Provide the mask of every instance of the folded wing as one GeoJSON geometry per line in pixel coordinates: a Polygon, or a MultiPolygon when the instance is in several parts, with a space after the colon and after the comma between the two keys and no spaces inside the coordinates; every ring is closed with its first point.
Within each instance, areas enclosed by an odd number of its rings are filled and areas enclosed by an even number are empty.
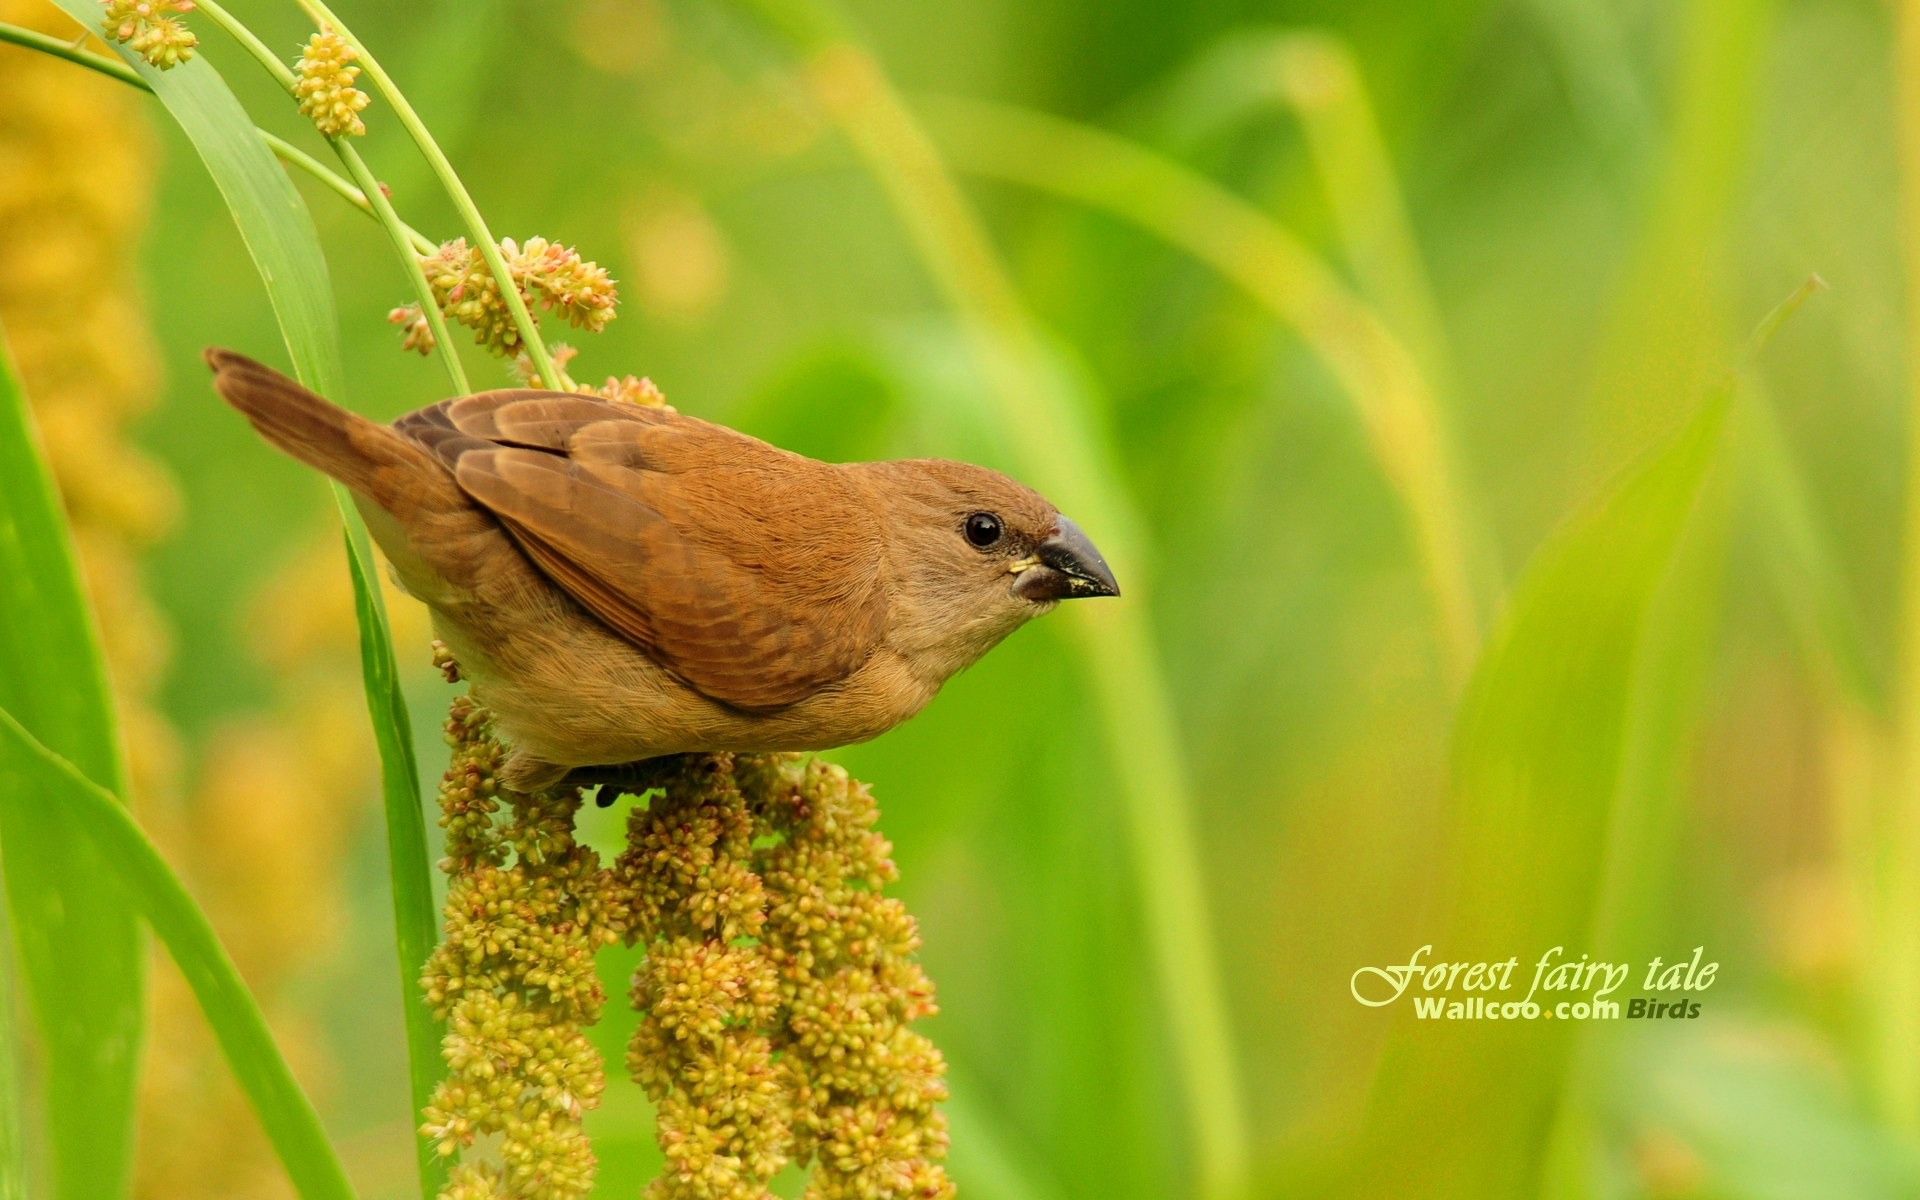
{"type": "Polygon", "coordinates": [[[463,491],[494,515],[533,562],[581,605],[699,692],[743,711],[765,711],[796,703],[854,671],[877,643],[886,613],[879,581],[881,532],[860,491],[835,467],[794,455],[728,429],[670,412],[565,393],[511,390],[462,397],[402,417],[395,427],[447,463],[463,491]]]}

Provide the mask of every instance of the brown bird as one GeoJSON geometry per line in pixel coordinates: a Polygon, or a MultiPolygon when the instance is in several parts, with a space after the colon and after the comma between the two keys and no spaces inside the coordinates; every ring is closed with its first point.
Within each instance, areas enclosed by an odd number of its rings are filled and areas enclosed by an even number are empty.
{"type": "Polygon", "coordinates": [[[1037,493],[991,470],[937,459],[827,465],[712,423],[669,411],[571,393],[512,388],[465,396],[424,407],[385,426],[338,407],[274,370],[228,350],[208,350],[216,388],[273,445],[349,487],[402,588],[421,600],[510,747],[502,777],[519,790],[553,786],[577,769],[613,766],[676,753],[826,749],[871,739],[918,712],[948,679],[1063,598],[1119,595],[1112,572],[1082,531],[1037,493]]]}

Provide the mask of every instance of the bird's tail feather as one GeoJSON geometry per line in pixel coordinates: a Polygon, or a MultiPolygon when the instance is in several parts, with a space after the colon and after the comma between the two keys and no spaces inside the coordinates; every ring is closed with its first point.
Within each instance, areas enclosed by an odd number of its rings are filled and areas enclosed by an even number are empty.
{"type": "Polygon", "coordinates": [[[451,475],[428,452],[391,429],[334,404],[277,371],[240,354],[210,347],[203,356],[214,372],[214,386],[223,399],[244,415],[266,440],[294,458],[325,473],[405,521],[422,508],[442,509],[460,500],[451,475]]]}

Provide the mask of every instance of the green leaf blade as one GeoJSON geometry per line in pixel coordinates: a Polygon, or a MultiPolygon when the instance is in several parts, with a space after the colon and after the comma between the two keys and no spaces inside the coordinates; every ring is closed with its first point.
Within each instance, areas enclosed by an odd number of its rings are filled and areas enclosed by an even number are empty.
{"type": "Polygon", "coordinates": [[[126,891],[115,890],[128,914],[145,918],[172,956],[196,996],[223,1051],[302,1200],[353,1200],[354,1192],[312,1106],[277,1049],[263,1015],[204,914],[121,802],[39,742],[9,712],[0,708],[0,810],[10,811],[39,806],[64,816],[104,864],[102,875],[90,881],[95,887],[116,879],[126,891]]]}
{"type": "MultiPolygon", "coordinates": [[[[345,527],[344,540],[355,597],[365,693],[379,750],[405,1032],[408,1046],[410,1098],[416,1116],[428,1105],[443,1070],[440,1049],[443,1031],[415,984],[438,939],[438,924],[428,866],[426,830],[410,721],[398,677],[391,636],[368,534],[345,489],[336,484],[333,489],[345,527]]],[[[432,1200],[442,1183],[446,1164],[430,1141],[416,1134],[413,1141],[424,1195],[432,1200]]]]}
{"type": "MultiPolygon", "coordinates": [[[[13,940],[43,1052],[45,1129],[51,1182],[45,1194],[73,1199],[124,1196],[130,1184],[136,1076],[142,1025],[143,943],[138,921],[69,816],[0,790],[0,844],[13,940]]],[[[8,355],[0,345],[0,704],[87,774],[124,794],[126,774],[106,671],[56,487],[39,451],[39,439],[8,355]]]]}

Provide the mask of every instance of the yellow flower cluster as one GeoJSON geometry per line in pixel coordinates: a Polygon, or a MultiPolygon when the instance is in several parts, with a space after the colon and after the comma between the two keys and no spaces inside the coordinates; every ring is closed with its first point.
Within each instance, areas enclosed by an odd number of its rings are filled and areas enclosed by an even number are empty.
{"type": "Polygon", "coordinates": [[[942,1056],[908,1024],[935,1011],[932,985],[911,957],[919,938],[910,914],[881,890],[897,878],[888,843],[871,829],[878,815],[869,791],[837,767],[796,755],[691,758],[659,781],[664,792],[632,817],[627,850],[614,867],[633,905],[627,936],[648,946],[632,998],[645,1015],[630,1047],[628,1066],[658,1106],[658,1138],[669,1167],[648,1192],[651,1200],[761,1200],[768,1181],[788,1159],[816,1162],[808,1200],[943,1200],[954,1192],[941,1164],[948,1147],[944,1120],[934,1107],[946,1097],[942,1056]]]}
{"type": "Polygon", "coordinates": [[[400,326],[402,335],[401,350],[416,352],[423,356],[428,355],[435,347],[436,343],[430,326],[426,320],[421,306],[417,303],[393,307],[388,314],[388,322],[400,326]]]}
{"type": "MultiPolygon", "coordinates": [[[[572,836],[578,789],[516,794],[496,782],[502,754],[484,711],[461,697],[446,726],[453,756],[439,793],[449,876],[445,938],[422,975],[427,1001],[449,1025],[442,1049],[450,1074],[437,1090],[423,1129],[448,1155],[497,1140],[498,1155],[459,1162],[440,1200],[577,1200],[590,1191],[595,1164],[580,1123],[605,1086],[600,1059],[582,1031],[605,1001],[592,962],[597,948],[622,936],[646,949],[630,995],[642,1018],[628,1047],[627,1068],[653,1101],[666,1169],[649,1187],[646,1200],[766,1200],[769,1182],[791,1161],[815,1164],[806,1200],[947,1200],[944,1060],[909,1023],[935,1012],[932,985],[911,957],[919,944],[914,919],[882,889],[898,879],[870,792],[840,768],[799,756],[682,756],[647,764],[647,803],[630,814],[626,848],[607,870],[572,836]]],[[[443,651],[436,661],[453,676],[458,671],[443,651]]]]}
{"type": "MultiPolygon", "coordinates": [[[[499,245],[514,285],[531,310],[537,305],[560,315],[575,327],[598,333],[616,315],[617,291],[607,271],[573,249],[535,237],[522,245],[504,238],[499,245]]],[[[497,283],[479,251],[460,238],[443,244],[436,253],[420,257],[421,265],[444,316],[476,331],[476,342],[501,355],[512,355],[521,341],[497,283]]],[[[388,319],[403,327],[403,347],[425,353],[433,349],[433,339],[418,304],[393,309],[388,319]]]]}
{"type": "Polygon", "coordinates": [[[329,138],[364,136],[366,128],[359,114],[369,103],[369,95],[354,86],[361,69],[352,63],[358,55],[356,50],[331,29],[324,29],[311,35],[297,62],[294,90],[302,114],[312,120],[320,133],[329,138]]]}
{"type": "MultiPolygon", "coordinates": [[[[650,378],[628,374],[620,377],[608,376],[601,386],[571,383],[573,390],[582,394],[592,395],[622,403],[628,403],[676,411],[667,402],[664,394],[650,378]]],[[[564,377],[569,364],[578,353],[577,348],[561,341],[550,345],[551,360],[564,377]]],[[[529,357],[522,352],[514,360],[513,369],[518,378],[529,387],[540,387],[540,381],[529,357]]]]}
{"type": "Polygon", "coordinates": [[[574,842],[571,826],[581,800],[577,788],[526,794],[503,790],[495,779],[502,753],[483,710],[464,696],[455,702],[446,729],[454,753],[438,794],[448,855],[440,866],[452,877],[444,911],[445,937],[425,967],[421,984],[436,1015],[448,1024],[442,1051],[449,1070],[426,1111],[423,1130],[446,1156],[472,1150],[483,1137],[497,1147],[497,1158],[466,1157],[453,1168],[442,1200],[577,1200],[591,1192],[595,1162],[581,1124],[585,1110],[596,1105],[604,1085],[603,1064],[581,1029],[596,1020],[606,998],[593,967],[596,950],[620,937],[622,905],[593,851],[574,842]]]}
{"type": "Polygon", "coordinates": [[[911,956],[920,944],[916,924],[901,902],[881,890],[898,878],[889,843],[873,829],[879,813],[869,790],[837,766],[795,755],[742,758],[738,784],[777,841],[757,851],[757,862],[770,902],[761,944],[779,973],[784,1017],[775,1042],[796,1089],[796,1158],[818,1160],[807,1194],[808,1200],[944,1200],[955,1191],[941,1164],[948,1147],[945,1119],[934,1107],[947,1097],[944,1059],[930,1041],[907,1026],[937,1011],[932,983],[911,956]]]}
{"type": "Polygon", "coordinates": [[[590,389],[593,393],[614,401],[652,407],[672,409],[664,394],[649,377],[639,377],[630,374],[620,377],[609,376],[602,386],[590,389]]]}
{"type": "Polygon", "coordinates": [[[631,999],[644,1016],[629,1047],[628,1068],[656,1105],[656,1135],[667,1167],[648,1189],[647,1200],[761,1200],[771,1179],[786,1162],[792,1142],[792,1080],[776,1062],[772,1033],[778,1026],[780,981],[770,957],[756,941],[767,921],[767,893],[751,866],[756,823],[735,780],[730,757],[685,757],[659,782],[664,792],[630,818],[627,848],[614,867],[630,893],[630,939],[646,943],[647,955],[635,977],[631,999]]]}
{"type": "Polygon", "coordinates": [[[168,70],[191,59],[198,37],[174,14],[192,11],[195,6],[192,0],[102,0],[105,10],[102,27],[108,40],[125,43],[150,64],[161,70],[168,70]]]}

